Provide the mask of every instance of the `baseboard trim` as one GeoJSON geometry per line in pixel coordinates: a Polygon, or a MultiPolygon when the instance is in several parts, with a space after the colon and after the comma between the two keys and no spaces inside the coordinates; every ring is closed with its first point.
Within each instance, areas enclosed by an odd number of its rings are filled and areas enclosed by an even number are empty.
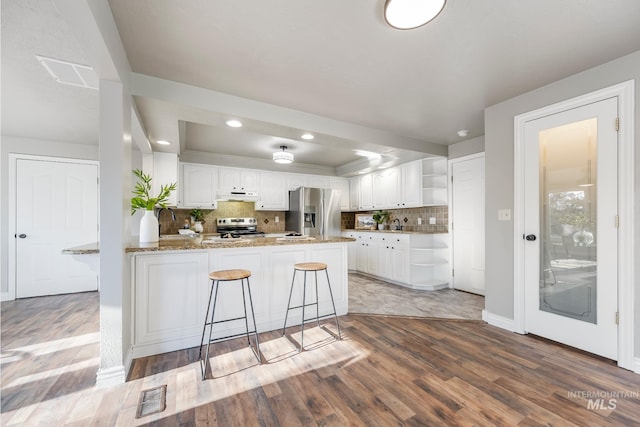
{"type": "Polygon", "coordinates": [[[0,294],[0,301],[9,301],[13,300],[12,295],[8,292],[3,292],[1,293],[0,294]]]}
{"type": "Polygon", "coordinates": [[[96,388],[107,388],[116,385],[125,383],[126,375],[124,365],[114,367],[105,369],[98,369],[96,376],[96,388]]]}
{"type": "Polygon", "coordinates": [[[512,332],[516,332],[515,323],[513,319],[506,318],[495,314],[490,313],[485,310],[482,310],[482,320],[486,322],[490,325],[498,327],[512,332]]]}
{"type": "Polygon", "coordinates": [[[633,363],[633,372],[637,374],[640,374],[640,357],[635,357],[633,363]]]}

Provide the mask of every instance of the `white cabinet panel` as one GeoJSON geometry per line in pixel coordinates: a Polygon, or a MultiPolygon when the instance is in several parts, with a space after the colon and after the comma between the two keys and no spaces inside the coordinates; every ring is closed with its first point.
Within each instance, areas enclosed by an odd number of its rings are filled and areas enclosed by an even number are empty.
{"type": "Polygon", "coordinates": [[[277,172],[260,172],[260,189],[258,193],[259,199],[255,204],[255,210],[272,210],[283,211],[288,210],[288,191],[286,183],[286,178],[285,174],[277,172]]]}
{"type": "Polygon", "coordinates": [[[342,236],[356,239],[356,241],[347,243],[347,250],[348,270],[352,271],[356,270],[356,250],[358,242],[358,238],[359,234],[355,232],[342,232],[342,236]]]}
{"type": "Polygon", "coordinates": [[[249,169],[231,168],[221,167],[219,170],[219,190],[226,192],[236,191],[253,192],[259,192],[259,171],[249,169]]]}
{"type": "Polygon", "coordinates": [[[306,186],[313,188],[331,188],[330,176],[312,175],[307,175],[306,180],[306,186]]]}
{"type": "Polygon", "coordinates": [[[200,336],[203,324],[209,287],[208,282],[208,255],[204,253],[149,255],[135,256],[135,307],[134,318],[135,324],[134,341],[136,345],[155,344],[156,348],[168,351],[183,343],[188,344],[200,336]]]}
{"type": "Polygon", "coordinates": [[[422,161],[419,160],[401,165],[401,207],[418,207],[422,206],[422,161]]]}
{"type": "Polygon", "coordinates": [[[359,210],[360,206],[360,177],[353,177],[349,179],[349,206],[350,210],[359,210]]]}
{"type": "Polygon", "coordinates": [[[302,174],[294,173],[288,173],[287,176],[287,190],[292,191],[302,187],[306,186],[306,175],[302,174]]]}
{"type": "Polygon", "coordinates": [[[373,176],[374,175],[370,174],[360,176],[360,199],[359,210],[369,210],[375,208],[373,201],[373,176]]]}
{"type": "Polygon", "coordinates": [[[187,208],[203,207],[216,209],[216,196],[218,185],[218,168],[214,166],[184,163],[180,165],[181,172],[180,199],[177,206],[187,208]]]}
{"type": "Polygon", "coordinates": [[[342,211],[346,211],[350,210],[349,180],[347,178],[337,177],[330,177],[330,188],[336,190],[340,190],[340,199],[341,201],[340,206],[342,211]]]}

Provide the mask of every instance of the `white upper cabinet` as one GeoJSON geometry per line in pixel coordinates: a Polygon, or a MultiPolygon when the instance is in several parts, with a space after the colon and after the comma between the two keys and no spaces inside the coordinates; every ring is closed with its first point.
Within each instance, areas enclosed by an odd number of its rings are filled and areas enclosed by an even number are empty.
{"type": "Polygon", "coordinates": [[[287,190],[292,191],[297,189],[301,187],[306,187],[306,175],[297,173],[287,173],[287,190]]]}
{"type": "Polygon", "coordinates": [[[220,167],[219,170],[219,190],[225,192],[259,192],[259,171],[247,169],[220,167]]]}
{"type": "Polygon", "coordinates": [[[260,188],[258,193],[259,199],[255,204],[255,210],[272,210],[283,211],[288,210],[288,191],[286,174],[277,172],[260,172],[259,178],[260,184],[260,188]]]}
{"type": "Polygon", "coordinates": [[[313,188],[331,188],[331,181],[329,176],[315,175],[306,175],[306,182],[305,186],[313,188]]]}
{"type": "Polygon", "coordinates": [[[360,189],[359,210],[370,210],[375,208],[373,201],[373,176],[374,175],[370,174],[360,176],[360,189]]]}
{"type": "Polygon", "coordinates": [[[218,187],[218,168],[214,166],[198,164],[181,163],[180,166],[181,173],[180,174],[181,178],[179,192],[180,196],[178,202],[178,206],[186,208],[205,207],[212,209],[216,209],[216,195],[218,187]]]}
{"type": "Polygon", "coordinates": [[[360,176],[356,176],[349,179],[349,209],[355,211],[359,210],[360,204],[360,176]]]}
{"type": "Polygon", "coordinates": [[[400,169],[395,167],[372,173],[373,191],[372,190],[373,203],[373,208],[378,209],[397,208],[402,207],[401,196],[401,174],[400,169]]]}
{"type": "MultiPolygon", "coordinates": [[[[161,186],[165,186],[175,182],[178,185],[178,155],[173,153],[153,152],[153,167],[152,188],[154,196],[159,194],[161,186]]],[[[166,206],[178,206],[178,191],[173,191],[170,196],[166,206]]]]}
{"type": "Polygon", "coordinates": [[[401,207],[419,207],[423,205],[422,198],[422,161],[419,160],[404,164],[400,167],[401,171],[401,207]]]}
{"type": "Polygon", "coordinates": [[[339,177],[330,177],[330,188],[336,190],[340,190],[340,196],[341,204],[340,202],[341,211],[346,211],[350,210],[349,184],[349,180],[347,178],[339,177]]]}

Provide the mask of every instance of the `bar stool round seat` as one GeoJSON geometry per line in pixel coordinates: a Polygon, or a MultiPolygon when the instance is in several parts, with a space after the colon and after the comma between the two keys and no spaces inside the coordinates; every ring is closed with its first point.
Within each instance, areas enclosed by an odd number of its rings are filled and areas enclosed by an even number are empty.
{"type": "Polygon", "coordinates": [[[199,353],[199,357],[201,368],[202,380],[206,380],[206,369],[209,362],[209,354],[211,344],[224,340],[241,336],[246,336],[249,347],[251,348],[259,363],[261,363],[261,356],[259,339],[253,306],[249,280],[252,271],[242,269],[217,270],[208,274],[211,281],[211,287],[203,329],[199,353]],[[240,281],[240,285],[242,289],[243,316],[228,319],[214,320],[220,287],[221,283],[231,282],[233,281],[240,281]],[[227,322],[237,321],[238,320],[244,320],[245,332],[223,337],[212,338],[213,334],[214,325],[227,322]],[[248,294],[250,314],[253,321],[253,329],[249,331],[249,326],[247,308],[247,302],[244,294],[248,294]],[[251,345],[250,334],[255,334],[255,347],[251,345]],[[208,340],[205,342],[206,330],[209,326],[209,331],[208,340]],[[202,348],[206,344],[206,352],[203,359],[203,353],[202,348]]]}
{"type": "Polygon", "coordinates": [[[323,263],[315,262],[308,262],[304,263],[298,263],[294,265],[295,270],[306,271],[317,271],[326,270],[327,268],[327,264],[323,263]]]}
{"type": "Polygon", "coordinates": [[[210,280],[222,281],[226,281],[241,280],[247,278],[251,276],[251,272],[249,270],[239,269],[231,269],[229,270],[223,270],[211,272],[209,275],[210,280]]]}
{"type": "Polygon", "coordinates": [[[305,322],[315,320],[318,326],[323,328],[337,339],[341,339],[341,332],[330,282],[326,263],[316,262],[303,262],[294,264],[294,271],[293,276],[284,324],[282,331],[284,337],[287,324],[288,316],[290,311],[298,308],[302,308],[300,343],[298,351],[303,351],[304,329],[305,322]],[[318,271],[325,271],[326,283],[328,289],[333,311],[321,316],[320,309],[318,287],[318,271]],[[292,306],[291,303],[295,281],[296,273],[299,271],[304,274],[302,293],[302,301],[300,305],[292,306]],[[307,302],[306,296],[307,286],[307,272],[313,272],[315,277],[315,302],[307,302]],[[334,316],[337,329],[337,335],[320,325],[320,318],[334,316]],[[305,315],[305,308],[315,305],[316,309],[315,318],[306,319],[305,315]]]}

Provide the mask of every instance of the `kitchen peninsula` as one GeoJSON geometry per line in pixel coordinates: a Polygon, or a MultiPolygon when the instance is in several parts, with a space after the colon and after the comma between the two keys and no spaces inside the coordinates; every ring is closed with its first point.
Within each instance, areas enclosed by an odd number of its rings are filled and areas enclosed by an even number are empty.
{"type": "MultiPolygon", "coordinates": [[[[207,236],[187,237],[172,236],[154,244],[131,243],[125,250],[129,257],[132,273],[133,343],[130,357],[135,358],[198,346],[200,341],[210,286],[208,275],[211,271],[227,269],[246,269],[251,271],[250,283],[258,331],[263,332],[283,328],[294,263],[315,261],[327,264],[338,316],[348,312],[347,244],[355,239],[344,237],[288,239],[284,237],[265,237],[241,239],[219,239],[207,236]]],[[[224,318],[240,317],[242,310],[241,288],[230,282],[219,291],[224,293],[225,304],[220,311],[224,318]]],[[[81,257],[99,254],[98,243],[66,249],[63,253],[81,257]]],[[[235,334],[244,331],[244,324],[239,321],[226,324],[217,333],[221,337],[235,334]]],[[[325,286],[319,286],[320,316],[331,310],[329,294],[325,286]]],[[[293,300],[302,301],[302,283],[294,288],[293,300]]],[[[300,324],[301,314],[294,311],[289,316],[292,321],[300,324]]]]}

